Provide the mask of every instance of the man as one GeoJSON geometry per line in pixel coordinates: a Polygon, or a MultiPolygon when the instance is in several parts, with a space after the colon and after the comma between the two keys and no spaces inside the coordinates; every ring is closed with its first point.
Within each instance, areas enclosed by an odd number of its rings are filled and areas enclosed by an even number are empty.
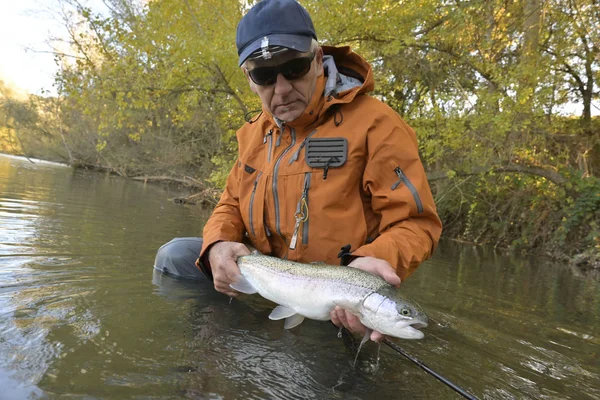
{"type": "MultiPolygon", "coordinates": [[[[239,22],[236,40],[240,65],[252,90],[261,98],[262,112],[237,131],[239,153],[219,203],[204,228],[202,249],[196,265],[213,278],[216,290],[230,296],[239,294],[230,287],[240,273],[236,257],[250,253],[242,241],[246,240],[262,253],[301,262],[345,263],[381,276],[390,284],[398,285],[432,254],[441,233],[441,225],[419,156],[415,133],[392,109],[366,94],[374,88],[371,66],[348,48],[320,47],[310,16],[296,0],[265,0],[256,4],[239,22]]],[[[330,315],[333,323],[359,333],[365,329],[357,317],[337,307],[330,315]]],[[[372,332],[371,340],[383,338],[379,332],[372,332]]]]}

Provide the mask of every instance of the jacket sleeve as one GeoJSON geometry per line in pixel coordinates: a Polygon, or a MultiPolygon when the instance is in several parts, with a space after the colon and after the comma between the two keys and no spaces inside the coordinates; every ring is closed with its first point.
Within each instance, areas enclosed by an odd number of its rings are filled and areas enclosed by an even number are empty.
{"type": "Polygon", "coordinates": [[[227,179],[226,185],[220,199],[211,216],[205,225],[203,232],[203,245],[200,254],[199,260],[209,267],[206,262],[206,252],[215,243],[221,241],[230,241],[241,242],[245,232],[245,228],[240,211],[239,198],[239,159],[234,165],[227,179]]]}
{"type": "Polygon", "coordinates": [[[359,248],[351,256],[370,256],[386,260],[395,268],[399,277],[403,280],[414,272],[417,267],[432,254],[439,240],[442,228],[422,163],[419,157],[416,135],[412,129],[392,111],[393,115],[389,112],[377,118],[367,134],[367,142],[368,154],[362,183],[363,189],[370,199],[372,209],[377,217],[379,234],[374,241],[359,248]]]}

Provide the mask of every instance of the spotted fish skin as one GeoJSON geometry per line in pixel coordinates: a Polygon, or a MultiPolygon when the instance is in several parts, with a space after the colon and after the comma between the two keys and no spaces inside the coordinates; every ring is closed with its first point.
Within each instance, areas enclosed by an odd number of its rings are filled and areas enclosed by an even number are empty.
{"type": "Polygon", "coordinates": [[[241,292],[251,294],[258,293],[263,297],[278,304],[269,317],[274,320],[285,319],[285,328],[290,329],[298,325],[306,318],[317,320],[329,320],[331,311],[338,305],[357,316],[366,327],[391,336],[410,339],[421,339],[424,335],[418,328],[427,327],[427,318],[423,311],[402,297],[398,289],[388,283],[382,278],[359,269],[350,267],[321,264],[305,264],[263,255],[246,255],[238,258],[237,262],[242,276],[231,287],[241,292]]]}

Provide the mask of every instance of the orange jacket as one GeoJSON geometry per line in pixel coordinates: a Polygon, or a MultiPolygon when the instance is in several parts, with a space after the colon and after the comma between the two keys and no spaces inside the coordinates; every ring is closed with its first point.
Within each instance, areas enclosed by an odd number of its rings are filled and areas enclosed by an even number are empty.
{"type": "Polygon", "coordinates": [[[266,111],[236,132],[240,155],[229,175],[225,189],[219,202],[204,228],[204,243],[199,259],[204,260],[208,248],[217,241],[242,241],[245,235],[260,252],[300,262],[320,261],[338,265],[341,246],[350,245],[351,256],[372,256],[389,261],[402,279],[410,275],[418,265],[432,254],[441,233],[441,225],[419,155],[416,134],[389,106],[365,94],[374,88],[371,68],[366,61],[346,47],[336,48],[323,46],[325,56],[332,55],[335,62],[334,67],[331,58],[324,63],[326,73],[318,79],[318,87],[304,114],[294,122],[280,126],[266,111]],[[327,145],[326,138],[345,138],[347,142],[346,161],[338,166],[344,157],[316,156],[312,167],[307,164],[307,149],[314,143],[327,145]]]}

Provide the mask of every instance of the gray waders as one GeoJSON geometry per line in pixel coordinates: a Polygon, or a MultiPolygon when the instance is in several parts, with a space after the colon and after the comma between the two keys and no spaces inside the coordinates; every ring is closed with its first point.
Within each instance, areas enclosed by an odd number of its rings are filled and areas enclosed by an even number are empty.
{"type": "Polygon", "coordinates": [[[154,263],[154,269],[170,276],[183,279],[204,281],[208,281],[211,279],[197,268],[195,264],[202,247],[203,239],[195,237],[187,237],[183,238],[175,238],[160,247],[156,255],[154,263]]]}

